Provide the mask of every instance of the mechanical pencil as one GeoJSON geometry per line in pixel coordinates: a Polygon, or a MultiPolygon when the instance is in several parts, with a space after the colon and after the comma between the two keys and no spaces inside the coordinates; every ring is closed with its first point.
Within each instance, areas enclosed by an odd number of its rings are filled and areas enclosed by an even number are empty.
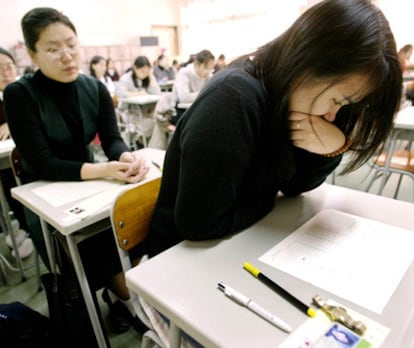
{"type": "Polygon", "coordinates": [[[287,291],[278,285],[265,275],[259,270],[247,262],[245,262],[243,266],[247,271],[260,280],[280,295],[297,308],[306,314],[311,317],[315,317],[317,312],[312,308],[302,302],[287,291]]]}
{"type": "Polygon", "coordinates": [[[162,172],[162,167],[157,163],[153,161],[152,160],[152,164],[162,172]]]}
{"type": "Polygon", "coordinates": [[[287,332],[291,332],[292,330],[290,326],[280,318],[274,315],[262,307],[257,304],[247,297],[234,289],[225,284],[221,282],[218,285],[219,289],[226,293],[224,294],[239,304],[249,309],[258,315],[272,324],[283,330],[287,332]]]}

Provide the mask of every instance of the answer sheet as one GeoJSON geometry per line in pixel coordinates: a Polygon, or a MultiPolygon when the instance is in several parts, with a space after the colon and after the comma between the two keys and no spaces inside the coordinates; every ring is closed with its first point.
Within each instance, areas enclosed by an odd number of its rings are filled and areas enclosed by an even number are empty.
{"type": "Polygon", "coordinates": [[[85,180],[87,181],[71,182],[53,182],[34,189],[32,191],[53,206],[58,207],[96,194],[101,192],[121,186],[124,184],[114,180],[85,180]]]}
{"type": "Polygon", "coordinates": [[[335,210],[324,210],[316,215],[295,231],[259,258],[259,260],[271,266],[366,308],[377,313],[381,313],[398,285],[413,259],[414,232],[335,210]]]}

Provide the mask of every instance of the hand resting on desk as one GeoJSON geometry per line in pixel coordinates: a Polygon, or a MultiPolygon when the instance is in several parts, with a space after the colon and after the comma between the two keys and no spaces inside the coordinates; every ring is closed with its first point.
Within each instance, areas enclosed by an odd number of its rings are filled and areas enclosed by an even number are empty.
{"type": "Polygon", "coordinates": [[[112,161],[100,163],[83,163],[81,170],[81,176],[82,180],[110,177],[123,182],[136,183],[144,179],[150,168],[146,164],[144,158],[136,152],[125,152],[120,155],[119,161],[112,161]]]}

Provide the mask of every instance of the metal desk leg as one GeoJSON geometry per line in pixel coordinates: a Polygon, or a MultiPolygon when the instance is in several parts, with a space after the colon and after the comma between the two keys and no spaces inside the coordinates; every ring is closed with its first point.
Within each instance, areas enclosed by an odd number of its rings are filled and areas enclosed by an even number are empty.
{"type": "Polygon", "coordinates": [[[50,232],[47,224],[44,220],[39,217],[40,222],[44,240],[45,242],[46,249],[48,256],[50,268],[52,273],[56,273],[56,266],[54,250],[52,246],[50,236],[50,232]]]}
{"type": "Polygon", "coordinates": [[[389,173],[389,169],[391,164],[392,157],[396,146],[396,144],[398,137],[398,131],[394,130],[391,139],[385,165],[383,169],[383,174],[381,180],[380,186],[378,191],[378,195],[382,195],[382,193],[386,184],[389,173]]]}
{"type": "Polygon", "coordinates": [[[78,249],[77,244],[72,235],[68,235],[66,238],[71,256],[80,286],[83,296],[94,331],[99,347],[103,348],[107,348],[107,343],[105,337],[95,306],[94,302],[81,259],[79,253],[78,249]]]}
{"type": "Polygon", "coordinates": [[[14,232],[12,227],[9,212],[10,214],[10,208],[5,195],[4,192],[3,186],[0,181],[0,203],[2,207],[2,211],[7,230],[9,231],[9,233],[13,248],[15,252],[15,256],[18,268],[20,270],[22,281],[26,281],[23,264],[20,256],[18,251],[18,247],[15,238],[14,232]]]}
{"type": "Polygon", "coordinates": [[[170,348],[179,348],[181,345],[181,333],[179,327],[175,325],[172,321],[170,321],[169,332],[169,336],[170,348]]]}

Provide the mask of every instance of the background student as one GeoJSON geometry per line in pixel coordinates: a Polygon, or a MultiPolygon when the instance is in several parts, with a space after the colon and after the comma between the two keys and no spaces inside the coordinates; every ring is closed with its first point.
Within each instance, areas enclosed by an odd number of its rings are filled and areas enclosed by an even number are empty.
{"type": "Polygon", "coordinates": [[[154,75],[158,83],[164,83],[175,79],[175,72],[172,66],[170,66],[169,60],[167,56],[163,55],[159,55],[157,59],[156,63],[153,70],[154,75]]]}
{"type": "Polygon", "coordinates": [[[201,90],[206,84],[208,80],[212,75],[213,68],[215,63],[215,56],[208,50],[203,50],[198,53],[190,57],[189,61],[181,67],[176,76],[173,88],[173,99],[177,106],[177,114],[174,119],[174,123],[177,123],[182,114],[184,113],[185,109],[179,108],[177,104],[184,103],[192,103],[196,98],[201,90]]]}
{"type": "Polygon", "coordinates": [[[107,74],[106,76],[107,67],[105,58],[101,56],[97,55],[93,57],[92,58],[90,62],[90,75],[97,79],[99,81],[103,83],[106,87],[111,96],[113,97],[115,93],[115,86],[111,78],[107,74]]]}
{"type": "Polygon", "coordinates": [[[152,67],[150,62],[146,56],[138,56],[135,60],[133,65],[131,69],[123,75],[120,78],[116,87],[116,94],[118,98],[122,98],[131,97],[139,95],[152,94],[161,94],[160,88],[154,76],[152,71],[152,67]]]}
{"type": "MultiPolygon", "coordinates": [[[[0,179],[3,186],[3,190],[9,205],[15,216],[17,224],[15,222],[12,226],[17,228],[10,232],[14,233],[14,235],[18,248],[18,252],[21,258],[29,257],[33,250],[33,244],[26,232],[28,228],[25,221],[22,205],[11,197],[10,189],[17,185],[14,176],[12,169],[8,168],[0,171],[0,179]]],[[[0,141],[6,140],[10,138],[10,132],[7,124],[3,107],[3,92],[7,85],[13,82],[17,79],[15,60],[11,53],[0,46],[0,141]]],[[[10,237],[6,236],[6,242],[9,247],[12,247],[12,243],[10,237]]]]}

